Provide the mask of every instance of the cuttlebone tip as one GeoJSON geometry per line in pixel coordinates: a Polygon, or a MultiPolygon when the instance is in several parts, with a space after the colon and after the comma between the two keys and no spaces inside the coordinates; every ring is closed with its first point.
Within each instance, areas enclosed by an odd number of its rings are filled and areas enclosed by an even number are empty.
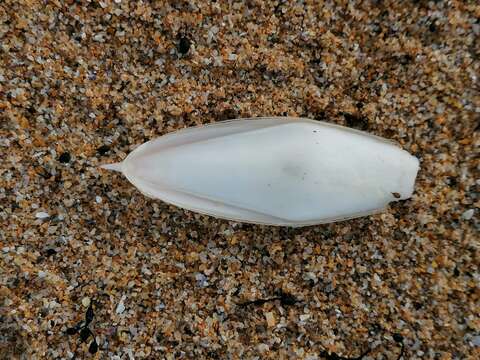
{"type": "Polygon", "coordinates": [[[115,171],[122,172],[122,163],[120,162],[118,163],[106,164],[100,165],[100,169],[101,168],[108,170],[112,170],[115,171]]]}

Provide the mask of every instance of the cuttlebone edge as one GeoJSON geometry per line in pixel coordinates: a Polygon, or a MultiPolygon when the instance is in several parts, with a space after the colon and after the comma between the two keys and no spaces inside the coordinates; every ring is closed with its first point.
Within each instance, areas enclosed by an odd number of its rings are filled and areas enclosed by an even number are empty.
{"type": "MultiPolygon", "coordinates": [[[[191,133],[196,132],[201,128],[210,128],[214,127],[221,128],[226,127],[230,123],[235,122],[239,123],[242,120],[237,120],[229,120],[218,123],[199,125],[191,127],[183,128],[174,131],[163,135],[139,145],[128,154],[121,162],[99,165],[99,167],[107,170],[111,170],[123,172],[124,171],[122,164],[128,160],[136,156],[148,147],[163,143],[168,143],[173,138],[178,137],[178,141],[173,146],[170,144],[165,147],[174,147],[180,145],[184,145],[181,141],[191,133]],[[177,136],[181,133],[181,137],[177,136]]],[[[208,140],[225,136],[230,134],[237,129],[232,128],[230,132],[224,133],[217,136],[211,136],[207,138],[208,140]]],[[[278,124],[277,122],[271,124],[255,127],[254,130],[256,130],[278,124]]],[[[250,131],[252,129],[248,129],[235,133],[242,133],[250,131]]],[[[288,123],[284,119],[282,123],[288,123]]]]}
{"type": "MultiPolygon", "coordinates": [[[[257,130],[285,124],[291,124],[296,122],[307,123],[322,127],[334,128],[343,131],[349,132],[353,134],[364,136],[388,144],[393,145],[397,147],[401,147],[398,143],[392,140],[383,138],[360,130],[347,127],[337,124],[297,117],[258,117],[254,118],[249,118],[233,119],[215,123],[205,124],[179,129],[146,142],[140,145],[128,154],[125,160],[129,157],[144,150],[147,146],[151,146],[157,143],[166,142],[181,134],[177,142],[183,144],[181,140],[201,128],[211,129],[216,128],[220,129],[227,127],[232,123],[239,125],[246,125],[255,126],[252,128],[248,128],[238,132],[238,127],[232,128],[230,132],[223,133],[216,136],[211,136],[203,140],[209,140],[223,137],[235,132],[235,134],[246,133],[257,130]]],[[[194,137],[189,143],[196,143],[194,137]]],[[[169,147],[179,146],[174,144],[169,144],[169,147]]]]}
{"type": "MultiPolygon", "coordinates": [[[[156,188],[157,185],[143,179],[139,179],[138,180],[126,177],[130,182],[136,186],[139,191],[146,196],[153,199],[159,199],[167,203],[189,210],[208,215],[219,217],[219,216],[191,205],[186,205],[179,201],[168,199],[168,195],[164,194],[169,192],[173,195],[178,194],[183,195],[195,200],[200,201],[206,204],[216,205],[221,207],[235,210],[249,214],[262,217],[276,223],[288,223],[288,220],[250,209],[241,207],[242,206],[228,204],[224,205],[222,202],[210,197],[199,195],[185,191],[170,187],[166,188],[156,188]],[[162,195],[153,194],[154,192],[163,193],[162,195]],[[140,187],[134,184],[138,184],[139,182],[141,183],[140,187]],[[146,189],[154,189],[154,191],[150,191],[146,189]],[[162,197],[163,194],[166,197],[162,197]]],[[[232,219],[230,218],[224,218],[225,219],[232,219]]]]}
{"type": "MultiPolygon", "coordinates": [[[[313,124],[321,127],[323,126],[333,128],[374,139],[383,143],[393,145],[402,148],[397,142],[359,130],[336,124],[299,117],[257,117],[255,118],[249,118],[233,119],[215,123],[205,124],[179,129],[159,137],[146,142],[140,145],[127,155],[127,157],[121,162],[113,164],[106,164],[100,165],[101,168],[109,170],[122,171],[120,164],[124,161],[135,156],[147,147],[155,144],[156,143],[166,142],[172,138],[178,136],[180,132],[184,137],[193,132],[195,132],[200,128],[216,128],[228,127],[229,124],[234,123],[241,125],[240,123],[251,123],[248,125],[257,125],[252,129],[248,129],[236,133],[243,133],[279,125],[279,123],[286,124],[293,123],[297,121],[300,122],[313,124]],[[268,123],[263,123],[268,120],[268,123]]],[[[208,140],[221,137],[231,134],[228,132],[215,136],[209,137],[208,140]]],[[[168,147],[175,147],[173,143],[168,147]]],[[[232,129],[233,133],[236,129],[232,129]]]]}
{"type": "MultiPolygon", "coordinates": [[[[386,206],[379,208],[351,214],[346,216],[334,217],[322,219],[313,219],[302,222],[291,222],[285,219],[280,218],[234,205],[228,205],[228,208],[241,210],[248,214],[255,214],[272,220],[272,222],[266,221],[255,221],[242,218],[228,217],[189,205],[161,197],[150,192],[145,189],[145,183],[150,183],[142,179],[135,180],[125,174],[128,180],[144,195],[150,198],[163,201],[163,202],[188,210],[226,220],[233,221],[255,224],[275,226],[286,226],[295,227],[308,226],[343,221],[364,216],[377,214],[385,211],[386,206]],[[143,182],[143,185],[137,186],[138,182],[143,182]]],[[[221,202],[202,196],[195,195],[188,192],[182,191],[173,188],[169,188],[168,191],[189,196],[198,200],[208,203],[221,203],[221,202]]]]}
{"type": "Polygon", "coordinates": [[[277,118],[270,118],[266,117],[263,118],[234,119],[215,123],[205,124],[179,129],[146,142],[140,145],[128,154],[124,161],[131,157],[133,157],[145,150],[145,148],[157,145],[163,143],[171,142],[172,138],[177,138],[176,141],[165,146],[168,148],[172,148],[181,145],[189,144],[223,137],[234,134],[236,135],[280,125],[292,122],[286,118],[279,117],[277,118]],[[219,129],[226,128],[223,132],[217,135],[210,134],[210,137],[203,138],[206,134],[205,132],[201,133],[197,133],[199,129],[204,129],[211,130],[216,128],[219,129]],[[249,127],[243,130],[237,130],[242,125],[249,125],[249,127]],[[187,143],[184,138],[186,138],[193,133],[198,136],[192,136],[187,143]],[[233,123],[238,126],[232,127],[228,126],[233,123]],[[260,119],[263,121],[258,121],[255,119],[260,119]],[[265,121],[270,120],[269,123],[265,121]]]}

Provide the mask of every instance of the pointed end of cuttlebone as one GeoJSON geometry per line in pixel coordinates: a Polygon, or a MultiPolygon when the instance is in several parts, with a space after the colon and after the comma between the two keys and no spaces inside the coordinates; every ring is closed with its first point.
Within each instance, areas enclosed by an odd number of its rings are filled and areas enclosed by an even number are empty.
{"type": "Polygon", "coordinates": [[[109,164],[100,165],[100,169],[101,168],[108,170],[112,170],[115,171],[122,172],[122,164],[120,161],[119,163],[115,163],[109,164]]]}

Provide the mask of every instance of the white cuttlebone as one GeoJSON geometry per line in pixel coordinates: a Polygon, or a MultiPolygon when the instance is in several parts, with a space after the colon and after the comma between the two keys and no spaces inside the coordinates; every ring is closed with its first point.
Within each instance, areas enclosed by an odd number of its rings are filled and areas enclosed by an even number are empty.
{"type": "Polygon", "coordinates": [[[187,209],[221,218],[237,221],[272,225],[303,226],[338,221],[381,212],[389,202],[411,197],[419,165],[418,159],[388,140],[356,130],[333,124],[301,118],[281,117],[232,120],[214,124],[184,129],[147,142],[138,147],[121,163],[102,165],[106,169],[120,171],[145,195],[187,209]]]}

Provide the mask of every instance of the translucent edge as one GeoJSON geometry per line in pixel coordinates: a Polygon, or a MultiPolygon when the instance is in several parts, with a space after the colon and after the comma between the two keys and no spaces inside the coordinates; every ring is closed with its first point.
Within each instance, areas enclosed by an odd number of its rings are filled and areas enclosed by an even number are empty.
{"type": "Polygon", "coordinates": [[[123,174],[123,162],[118,162],[120,163],[105,164],[98,166],[103,169],[116,171],[118,172],[122,172],[123,174]]]}

